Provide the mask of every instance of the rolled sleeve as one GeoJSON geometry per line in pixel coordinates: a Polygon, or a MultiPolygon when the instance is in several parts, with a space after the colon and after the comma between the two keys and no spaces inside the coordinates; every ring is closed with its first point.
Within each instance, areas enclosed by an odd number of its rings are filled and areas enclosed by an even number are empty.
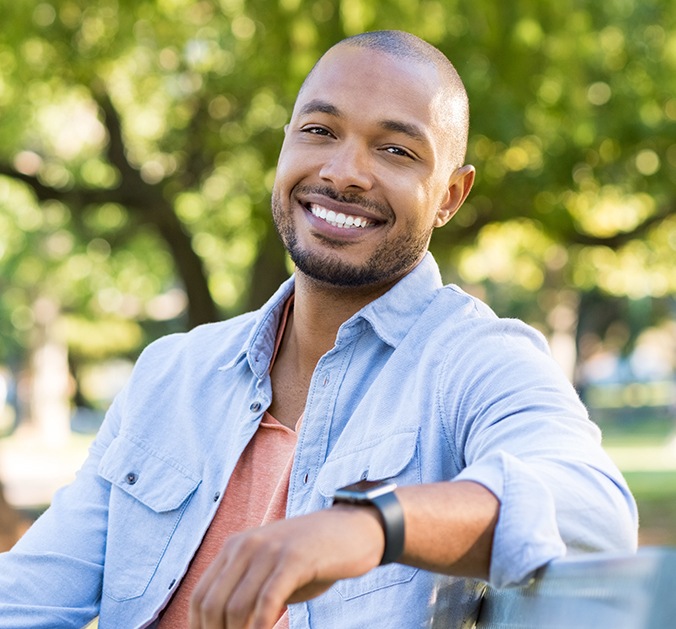
{"type": "Polygon", "coordinates": [[[488,488],[500,500],[500,512],[494,535],[490,574],[491,584],[501,587],[522,583],[534,570],[559,557],[583,552],[634,551],[637,545],[637,514],[635,502],[620,472],[602,448],[600,431],[591,421],[573,388],[549,355],[543,338],[519,322],[500,321],[477,329],[466,339],[473,349],[464,353],[462,361],[456,359],[445,374],[446,394],[442,407],[455,421],[452,434],[456,451],[462,453],[456,480],[471,480],[488,488]],[[462,393],[454,396],[459,387],[462,393]]]}
{"type": "Polygon", "coordinates": [[[508,453],[496,452],[461,472],[457,480],[474,481],[488,488],[500,501],[500,512],[494,535],[489,581],[497,588],[523,583],[538,568],[552,560],[565,555],[567,548],[560,535],[556,515],[556,505],[554,497],[546,485],[542,483],[529,467],[508,453]]]}

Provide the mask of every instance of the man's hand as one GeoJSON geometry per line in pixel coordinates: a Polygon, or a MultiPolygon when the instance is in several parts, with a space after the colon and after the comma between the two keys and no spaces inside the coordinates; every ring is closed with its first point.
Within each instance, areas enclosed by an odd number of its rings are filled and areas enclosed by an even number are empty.
{"type": "Polygon", "coordinates": [[[190,610],[190,629],[271,629],[286,604],[310,599],[324,592],[337,580],[360,576],[378,565],[384,550],[384,534],[376,510],[370,507],[356,507],[340,505],[329,509],[275,523],[235,535],[227,540],[219,554],[203,575],[193,593],[190,610]]]}
{"type": "MultiPolygon", "coordinates": [[[[271,629],[286,604],[310,599],[324,592],[337,580],[359,576],[378,566],[384,551],[384,533],[375,507],[340,505],[311,514],[281,521],[233,536],[227,540],[218,556],[205,572],[193,594],[190,611],[190,629],[271,629]]],[[[406,540],[402,563],[441,573],[488,579],[493,535],[500,508],[499,501],[488,489],[471,481],[454,481],[399,487],[396,492],[405,514],[406,540]]]]}

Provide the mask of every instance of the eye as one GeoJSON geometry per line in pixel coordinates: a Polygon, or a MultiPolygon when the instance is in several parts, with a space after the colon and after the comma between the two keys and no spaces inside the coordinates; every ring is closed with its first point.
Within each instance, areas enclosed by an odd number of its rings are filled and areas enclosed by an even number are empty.
{"type": "Polygon", "coordinates": [[[312,135],[325,136],[331,136],[332,134],[325,128],[320,126],[312,125],[311,126],[307,126],[300,129],[301,133],[307,133],[312,135]]]}
{"type": "Polygon", "coordinates": [[[390,146],[383,148],[387,153],[398,156],[405,157],[412,159],[414,159],[414,155],[408,151],[400,147],[396,146],[390,146]]]}

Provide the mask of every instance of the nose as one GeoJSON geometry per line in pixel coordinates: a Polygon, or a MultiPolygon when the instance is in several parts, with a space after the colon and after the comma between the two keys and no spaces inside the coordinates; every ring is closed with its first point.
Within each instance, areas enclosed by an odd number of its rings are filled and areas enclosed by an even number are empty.
{"type": "Polygon", "coordinates": [[[371,170],[371,165],[367,148],[362,146],[357,141],[343,141],[338,145],[334,146],[321,168],[319,173],[321,178],[332,183],[337,190],[358,189],[366,191],[371,189],[373,185],[373,176],[371,170]]]}

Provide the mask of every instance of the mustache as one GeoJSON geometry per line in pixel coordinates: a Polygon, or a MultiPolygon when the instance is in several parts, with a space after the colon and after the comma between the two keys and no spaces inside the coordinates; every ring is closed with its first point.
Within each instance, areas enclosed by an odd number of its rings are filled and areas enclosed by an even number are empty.
{"type": "Polygon", "coordinates": [[[377,213],[381,216],[391,216],[393,212],[389,206],[385,204],[379,203],[360,194],[341,193],[329,186],[316,186],[300,185],[296,187],[296,192],[302,194],[313,194],[325,196],[336,202],[355,205],[377,213]]]}

